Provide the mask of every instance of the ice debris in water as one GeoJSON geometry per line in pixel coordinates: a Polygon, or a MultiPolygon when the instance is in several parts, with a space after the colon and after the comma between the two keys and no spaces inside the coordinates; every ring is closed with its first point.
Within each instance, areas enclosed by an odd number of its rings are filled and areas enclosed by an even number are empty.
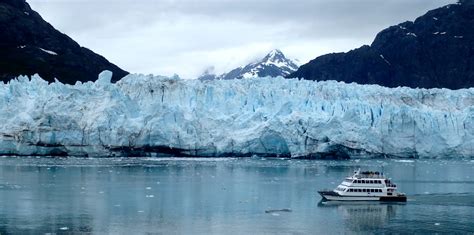
{"type": "Polygon", "coordinates": [[[159,147],[197,156],[215,156],[233,154],[273,154],[283,156],[302,156],[345,152],[376,155],[430,157],[474,156],[474,88],[457,90],[435,89],[386,88],[375,85],[358,85],[331,81],[319,82],[278,77],[236,80],[199,81],[157,76],[129,75],[113,85],[110,81],[112,73],[103,71],[96,82],[79,83],[73,86],[60,83],[49,84],[37,75],[30,77],[20,77],[5,84],[0,84],[0,154],[36,155],[61,154],[84,156],[110,156],[120,154],[128,149],[135,150],[159,147]]]}

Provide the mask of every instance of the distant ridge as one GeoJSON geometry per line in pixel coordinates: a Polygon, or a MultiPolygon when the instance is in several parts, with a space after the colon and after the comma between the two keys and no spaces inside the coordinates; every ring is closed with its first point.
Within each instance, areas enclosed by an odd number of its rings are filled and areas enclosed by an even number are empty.
{"type": "Polygon", "coordinates": [[[272,77],[283,76],[287,76],[298,69],[298,65],[290,59],[286,58],[284,54],[280,50],[276,49],[270,52],[263,58],[260,61],[253,63],[234,69],[227,73],[222,74],[218,76],[207,71],[198,78],[201,80],[210,80],[217,79],[221,80],[242,79],[250,78],[255,77],[264,77],[268,76],[272,77]]]}

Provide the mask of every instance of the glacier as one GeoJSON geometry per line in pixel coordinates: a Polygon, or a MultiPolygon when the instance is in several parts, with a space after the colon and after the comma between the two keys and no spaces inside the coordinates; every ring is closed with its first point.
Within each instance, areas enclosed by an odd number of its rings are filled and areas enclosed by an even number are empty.
{"type": "Polygon", "coordinates": [[[474,89],[451,90],[445,89],[435,89],[387,88],[376,85],[347,84],[333,81],[319,82],[278,77],[237,80],[217,80],[211,81],[187,80],[171,77],[133,74],[125,77],[116,83],[111,83],[112,72],[104,71],[96,82],[78,83],[71,85],[56,82],[49,84],[37,75],[30,77],[22,76],[5,84],[0,84],[0,155],[28,156],[33,155],[68,156],[154,156],[161,153],[176,153],[186,156],[206,157],[235,156],[270,156],[312,158],[403,157],[411,158],[474,157],[474,89]]]}

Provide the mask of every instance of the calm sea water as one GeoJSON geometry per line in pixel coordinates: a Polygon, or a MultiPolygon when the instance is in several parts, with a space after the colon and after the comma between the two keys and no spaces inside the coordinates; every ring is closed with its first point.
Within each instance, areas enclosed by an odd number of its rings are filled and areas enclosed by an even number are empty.
{"type": "Polygon", "coordinates": [[[118,159],[0,158],[0,234],[87,233],[139,234],[144,233],[185,234],[285,234],[384,233],[441,232],[474,233],[474,160],[376,160],[322,161],[271,159],[194,159],[172,158],[118,159]],[[335,187],[343,178],[359,168],[370,170],[381,170],[382,165],[386,173],[398,184],[400,191],[408,193],[409,199],[408,203],[321,203],[317,190],[335,187]]]}

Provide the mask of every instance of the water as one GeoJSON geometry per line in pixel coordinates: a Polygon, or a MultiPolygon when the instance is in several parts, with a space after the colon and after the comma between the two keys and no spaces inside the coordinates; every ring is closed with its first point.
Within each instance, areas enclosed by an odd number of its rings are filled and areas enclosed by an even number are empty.
{"type": "Polygon", "coordinates": [[[412,161],[394,160],[317,161],[274,159],[173,159],[169,158],[117,159],[0,158],[0,234],[27,234],[84,232],[89,233],[137,234],[146,233],[183,234],[295,234],[373,233],[454,232],[460,233],[474,232],[474,160],[416,160],[412,161]],[[383,164],[385,171],[409,197],[408,203],[321,203],[317,190],[327,188],[333,188],[346,176],[356,169],[379,170],[383,164]]]}

